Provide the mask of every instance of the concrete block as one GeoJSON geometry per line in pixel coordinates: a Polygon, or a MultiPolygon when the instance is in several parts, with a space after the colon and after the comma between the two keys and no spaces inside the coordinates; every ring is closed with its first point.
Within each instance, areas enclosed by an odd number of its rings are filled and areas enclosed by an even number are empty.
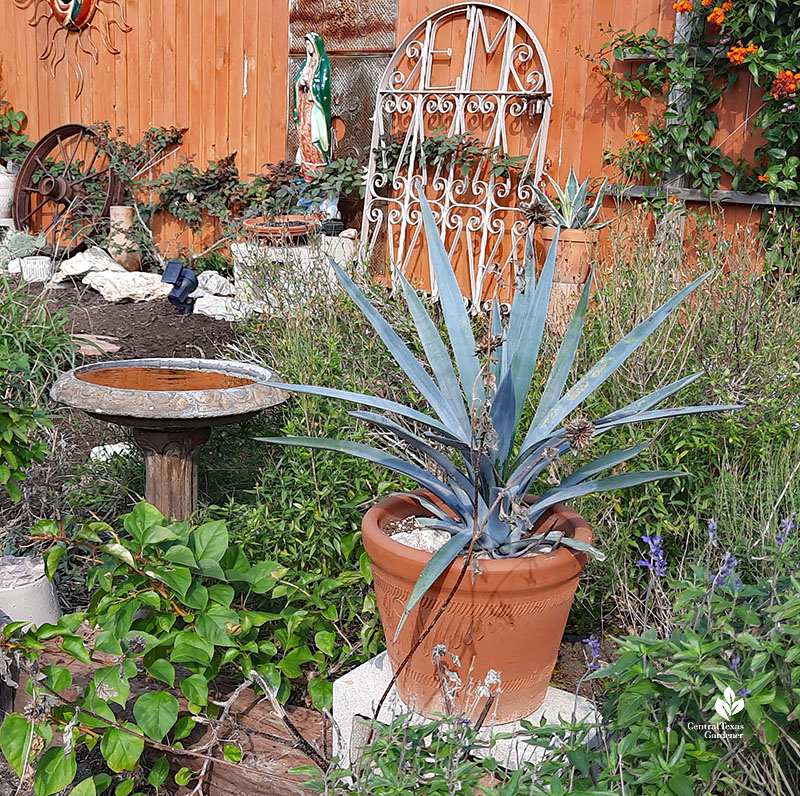
{"type": "MultiPolygon", "coordinates": [[[[351,754],[351,743],[358,747],[359,741],[353,735],[354,719],[358,725],[358,717],[373,717],[375,708],[393,676],[387,653],[383,652],[335,681],[333,686],[334,755],[339,757],[342,765],[348,767],[356,763],[358,755],[351,754]]],[[[517,769],[523,762],[539,760],[544,753],[542,749],[525,743],[518,738],[496,738],[503,734],[514,733],[522,729],[520,722],[493,725],[488,719],[480,731],[481,740],[488,741],[495,738],[493,748],[483,754],[492,756],[508,769],[517,769]]],[[[542,706],[525,719],[538,726],[544,716],[547,723],[558,723],[561,718],[567,721],[577,721],[587,717],[600,721],[594,705],[589,699],[550,686],[542,706]]],[[[386,724],[401,715],[407,715],[411,724],[418,724],[429,720],[414,712],[400,700],[393,688],[382,707],[377,720],[386,724]]]]}

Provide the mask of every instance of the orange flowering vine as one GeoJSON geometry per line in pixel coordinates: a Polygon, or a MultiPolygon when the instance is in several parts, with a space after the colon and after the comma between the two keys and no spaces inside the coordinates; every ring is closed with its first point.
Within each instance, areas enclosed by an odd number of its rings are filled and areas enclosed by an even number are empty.
{"type": "Polygon", "coordinates": [[[716,6],[707,17],[708,22],[713,25],[720,26],[725,22],[726,16],[726,12],[730,10],[733,6],[732,0],[728,0],[720,6],[716,6]]]}
{"type": "Polygon", "coordinates": [[[693,9],[692,0],[677,0],[673,5],[674,10],[678,13],[688,13],[693,9]]]}
{"type": "Polygon", "coordinates": [[[797,91],[798,85],[800,82],[800,72],[794,73],[790,70],[781,70],[774,79],[771,86],[770,93],[775,99],[787,97],[794,97],[797,91]]]}
{"type": "Polygon", "coordinates": [[[647,133],[638,129],[633,132],[628,140],[640,146],[643,146],[651,141],[651,136],[647,133]]]}
{"type": "Polygon", "coordinates": [[[708,22],[714,25],[722,25],[725,20],[725,14],[720,7],[715,7],[712,11],[707,18],[708,22]]]}
{"type": "Polygon", "coordinates": [[[734,65],[741,65],[744,61],[747,55],[758,53],[759,48],[757,45],[750,44],[745,47],[740,44],[731,47],[727,53],[727,56],[730,62],[734,65]]]}
{"type": "Polygon", "coordinates": [[[769,182],[770,180],[769,176],[765,174],[759,174],[757,178],[760,183],[769,182]]]}

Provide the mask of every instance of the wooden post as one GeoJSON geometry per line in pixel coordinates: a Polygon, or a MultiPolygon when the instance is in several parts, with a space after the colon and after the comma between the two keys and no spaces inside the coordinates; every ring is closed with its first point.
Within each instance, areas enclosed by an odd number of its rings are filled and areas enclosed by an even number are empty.
{"type": "Polygon", "coordinates": [[[175,430],[154,430],[135,428],[133,434],[136,441],[145,453],[146,500],[160,510],[164,516],[180,521],[188,518],[198,508],[198,487],[197,464],[200,448],[210,438],[211,428],[175,430]]]}

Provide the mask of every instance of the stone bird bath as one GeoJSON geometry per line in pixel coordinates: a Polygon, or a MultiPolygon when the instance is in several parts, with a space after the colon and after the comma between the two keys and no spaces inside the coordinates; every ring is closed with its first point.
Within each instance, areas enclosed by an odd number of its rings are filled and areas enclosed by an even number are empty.
{"type": "Polygon", "coordinates": [[[108,423],[131,427],[136,441],[145,453],[146,500],[154,505],[166,516],[180,521],[188,517],[198,506],[197,464],[200,448],[209,438],[213,426],[243,422],[260,411],[285,401],[288,394],[270,385],[275,379],[273,372],[263,367],[234,361],[185,358],[154,358],[95,363],[82,366],[61,375],[50,390],[53,399],[108,423]]]}

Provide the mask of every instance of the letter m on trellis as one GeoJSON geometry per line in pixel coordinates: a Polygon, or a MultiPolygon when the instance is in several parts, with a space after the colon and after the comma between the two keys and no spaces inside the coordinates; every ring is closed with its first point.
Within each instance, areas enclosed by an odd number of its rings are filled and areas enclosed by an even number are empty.
{"type": "Polygon", "coordinates": [[[427,196],[464,292],[476,306],[492,294],[507,295],[519,270],[527,225],[523,208],[533,200],[531,187],[541,179],[552,103],[552,79],[544,50],[530,27],[517,15],[487,3],[471,2],[445,7],[419,23],[396,49],[378,86],[366,188],[362,239],[372,253],[372,262],[402,270],[416,285],[436,295],[436,284],[428,265],[418,196],[421,191],[427,196]]]}

